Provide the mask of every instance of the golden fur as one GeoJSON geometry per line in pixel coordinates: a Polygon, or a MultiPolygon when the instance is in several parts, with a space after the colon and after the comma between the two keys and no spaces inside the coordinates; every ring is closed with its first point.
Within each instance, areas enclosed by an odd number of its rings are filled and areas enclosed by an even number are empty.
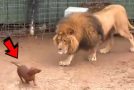
{"type": "Polygon", "coordinates": [[[107,35],[110,31],[113,26],[116,32],[117,31],[119,33],[125,31],[122,29],[128,29],[128,27],[132,28],[133,30],[134,28],[130,23],[128,20],[127,14],[125,8],[123,6],[119,5],[110,5],[108,6],[102,10],[98,12],[94,13],[94,16],[96,16],[97,20],[98,18],[101,23],[104,31],[104,34],[107,35]]]}
{"type": "Polygon", "coordinates": [[[69,16],[64,18],[58,23],[55,37],[54,38],[54,42],[58,45],[59,42],[65,40],[67,42],[68,40],[68,44],[72,46],[69,47],[68,53],[70,54],[75,53],[75,52],[77,49],[81,41],[84,39],[89,40],[87,41],[90,46],[95,46],[93,45],[97,44],[98,40],[99,40],[99,36],[97,30],[94,29],[99,28],[101,29],[101,25],[99,26],[95,25],[96,23],[97,22],[93,21],[95,19],[93,19],[94,17],[88,13],[74,13],[70,15],[69,16]],[[92,21],[94,22],[89,22],[92,21]]]}
{"type": "MultiPolygon", "coordinates": [[[[133,53],[134,49],[134,40],[132,35],[130,32],[128,27],[134,29],[134,27],[129,23],[126,11],[123,6],[119,5],[110,5],[108,6],[102,10],[91,15],[92,14],[88,12],[84,13],[74,13],[67,16],[60,20],[57,26],[56,34],[53,39],[55,43],[58,47],[58,49],[66,54],[73,55],[77,50],[80,44],[83,40],[90,46],[91,46],[91,50],[92,52],[90,57],[88,58],[92,60],[92,61],[96,60],[96,51],[98,46],[100,42],[100,40],[104,40],[107,39],[108,41],[108,43],[106,47],[99,52],[104,53],[106,53],[110,51],[113,43],[113,33],[116,32],[120,34],[122,36],[128,39],[132,45],[130,49],[133,53]]],[[[70,60],[69,60],[70,62],[72,61],[70,60]]],[[[64,65],[66,65],[65,62],[64,65]]]]}
{"type": "Polygon", "coordinates": [[[134,29],[134,28],[130,23],[128,20],[127,14],[125,8],[121,5],[110,5],[108,6],[102,10],[93,14],[97,19],[101,22],[104,33],[104,35],[106,38],[109,34],[109,38],[107,44],[105,48],[100,50],[101,53],[106,53],[110,51],[112,47],[113,43],[113,33],[117,33],[119,34],[130,41],[131,45],[130,51],[133,52],[134,52],[134,40],[132,35],[129,30],[129,28],[134,29]]]}

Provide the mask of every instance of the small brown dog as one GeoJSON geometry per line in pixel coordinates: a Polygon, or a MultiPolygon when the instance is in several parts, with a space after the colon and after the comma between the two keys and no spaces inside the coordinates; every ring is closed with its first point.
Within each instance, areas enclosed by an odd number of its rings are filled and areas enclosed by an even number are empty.
{"type": "Polygon", "coordinates": [[[33,81],[34,85],[36,85],[35,80],[35,74],[41,72],[41,70],[36,68],[32,68],[28,69],[25,65],[20,65],[15,62],[11,62],[11,63],[16,65],[17,67],[17,71],[18,75],[20,78],[23,84],[25,80],[25,83],[28,83],[28,85],[30,81],[33,81]]]}

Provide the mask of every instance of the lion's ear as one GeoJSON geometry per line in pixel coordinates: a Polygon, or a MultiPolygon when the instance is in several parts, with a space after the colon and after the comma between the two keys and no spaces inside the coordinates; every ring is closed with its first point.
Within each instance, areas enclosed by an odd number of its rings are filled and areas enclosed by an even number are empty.
{"type": "Polygon", "coordinates": [[[53,41],[56,46],[58,44],[57,39],[58,35],[57,34],[53,37],[53,41]]]}
{"type": "Polygon", "coordinates": [[[69,36],[70,35],[73,35],[74,34],[74,30],[70,28],[68,31],[69,36]]]}

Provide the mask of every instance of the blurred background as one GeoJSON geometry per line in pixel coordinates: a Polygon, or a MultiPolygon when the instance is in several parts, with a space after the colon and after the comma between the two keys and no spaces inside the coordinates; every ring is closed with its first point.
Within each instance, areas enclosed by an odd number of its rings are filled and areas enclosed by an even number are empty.
{"type": "Polygon", "coordinates": [[[67,7],[71,6],[76,7],[88,7],[89,9],[89,11],[94,12],[103,8],[107,5],[114,3],[121,4],[126,8],[128,15],[129,19],[133,24],[134,16],[134,0],[0,0],[0,37],[13,36],[26,36],[29,31],[30,27],[34,27],[35,33],[35,34],[42,35],[46,34],[47,33],[53,33],[55,30],[55,26],[58,20],[64,15],[64,11],[67,7]]]}

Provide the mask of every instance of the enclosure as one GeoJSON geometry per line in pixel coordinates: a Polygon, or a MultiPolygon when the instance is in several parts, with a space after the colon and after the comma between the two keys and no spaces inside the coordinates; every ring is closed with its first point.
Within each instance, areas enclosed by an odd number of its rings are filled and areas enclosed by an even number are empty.
{"type": "Polygon", "coordinates": [[[121,4],[126,8],[129,19],[132,25],[134,20],[134,0],[0,0],[0,41],[1,39],[0,48],[0,90],[134,90],[134,53],[130,53],[128,50],[129,42],[123,38],[119,36],[115,36],[115,43],[111,53],[107,54],[101,54],[97,51],[97,56],[98,60],[95,62],[89,62],[87,59],[88,51],[80,50],[76,55],[70,66],[63,67],[58,65],[59,60],[65,59],[66,55],[61,56],[57,53],[57,49],[54,45],[52,39],[55,34],[55,27],[57,23],[64,15],[64,11],[66,8],[71,6],[76,7],[87,7],[92,11],[94,6],[95,9],[108,4],[121,4]],[[41,73],[37,74],[36,79],[37,86],[34,86],[32,82],[28,85],[29,84],[22,84],[17,74],[16,69],[17,67],[10,63],[10,61],[15,61],[28,66],[29,67],[36,67],[42,69],[41,73]],[[17,42],[19,45],[19,53],[18,60],[5,54],[6,47],[4,46],[3,41],[7,36],[11,36],[14,46],[17,42]],[[30,33],[31,27],[33,27],[35,31],[33,37],[30,33]]]}
{"type": "MultiPolygon", "coordinates": [[[[34,27],[37,29],[34,29],[38,32],[44,32],[42,33],[49,32],[54,32],[55,25],[60,18],[63,17],[64,13],[64,11],[67,7],[72,6],[76,7],[76,6],[80,7],[83,3],[115,3],[124,5],[127,11],[129,19],[133,21],[134,17],[134,11],[133,13],[134,7],[134,1],[132,0],[72,0],[35,0],[0,0],[0,29],[1,37],[4,36],[12,34],[13,35],[18,35],[23,33],[24,35],[24,32],[28,31],[28,30],[32,23],[33,20],[34,22],[34,27]],[[40,28],[45,24],[48,27],[45,29],[40,28]]],[[[92,5],[88,8],[92,8],[93,7],[92,5]]]]}

